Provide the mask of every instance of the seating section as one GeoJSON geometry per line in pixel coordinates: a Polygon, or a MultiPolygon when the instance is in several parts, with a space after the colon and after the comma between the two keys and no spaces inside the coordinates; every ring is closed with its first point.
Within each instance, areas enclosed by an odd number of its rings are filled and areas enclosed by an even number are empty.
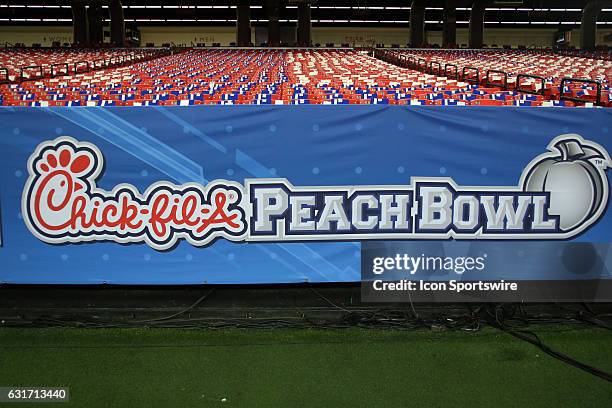
{"type": "Polygon", "coordinates": [[[97,50],[87,49],[82,50],[76,49],[15,49],[7,48],[0,50],[0,82],[11,82],[84,72],[93,69],[131,63],[158,55],[165,50],[143,49],[101,49],[97,50]]]}
{"type": "MultiPolygon", "coordinates": [[[[483,85],[492,84],[515,90],[518,81],[519,89],[542,94],[545,99],[552,100],[559,99],[560,87],[564,78],[588,79],[601,84],[601,99],[604,105],[612,106],[612,94],[609,89],[612,82],[612,61],[609,55],[569,55],[540,50],[427,50],[400,51],[393,53],[400,58],[401,65],[406,65],[425,71],[440,72],[450,76],[455,76],[455,72],[466,81],[483,85]]],[[[596,98],[597,85],[593,83],[565,80],[563,94],[570,97],[595,102],[596,98]]]]}
{"type": "MultiPolygon", "coordinates": [[[[402,104],[431,105],[505,105],[530,106],[532,101],[538,101],[538,96],[509,91],[504,91],[499,87],[483,87],[443,76],[429,74],[387,63],[371,57],[366,53],[359,53],[354,51],[338,52],[306,51],[302,52],[292,52],[288,59],[292,67],[288,75],[299,90],[296,103],[300,102],[299,97],[313,103],[402,104]]],[[[574,105],[570,102],[547,101],[548,105],[574,105]]]]}
{"type": "MultiPolygon", "coordinates": [[[[113,67],[92,64],[86,72],[80,72],[78,61],[119,59],[121,51],[56,51],[25,51],[21,63],[18,56],[5,57],[3,53],[0,61],[10,61],[12,73],[22,63],[51,64],[67,63],[73,67],[58,76],[45,75],[36,79],[16,81],[0,86],[0,105],[15,106],[126,106],[222,104],[368,104],[455,105],[574,106],[574,102],[553,100],[550,96],[537,95],[505,89],[497,84],[487,86],[446,76],[442,72],[428,73],[396,65],[371,56],[369,52],[344,49],[325,50],[299,49],[292,50],[266,49],[241,50],[225,49],[192,49],[177,54],[154,58],[155,55],[139,55],[137,59],[153,58],[145,61],[125,60],[113,67]]],[[[431,54],[404,53],[432,60],[443,54],[431,50],[431,54]]],[[[607,74],[606,68],[598,66],[590,71],[593,75],[607,74]]]]}

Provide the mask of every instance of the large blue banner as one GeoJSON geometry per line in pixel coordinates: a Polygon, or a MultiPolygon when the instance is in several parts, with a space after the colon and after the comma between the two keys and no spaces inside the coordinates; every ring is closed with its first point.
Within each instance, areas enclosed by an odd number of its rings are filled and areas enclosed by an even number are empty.
{"type": "MultiPolygon", "coordinates": [[[[496,253],[498,268],[475,269],[474,279],[612,279],[612,215],[608,210],[612,111],[607,109],[447,107],[299,106],[210,106],[202,107],[100,108],[0,108],[0,283],[87,284],[191,284],[333,282],[361,281],[363,246],[410,244],[418,251],[438,251],[472,257],[474,269],[483,252],[496,253]],[[593,247],[601,265],[594,274],[566,275],[557,267],[521,268],[509,268],[516,259],[531,256],[529,250],[566,243],[598,243],[593,247]]],[[[547,259],[558,258],[554,248],[546,247],[547,259]]]]}

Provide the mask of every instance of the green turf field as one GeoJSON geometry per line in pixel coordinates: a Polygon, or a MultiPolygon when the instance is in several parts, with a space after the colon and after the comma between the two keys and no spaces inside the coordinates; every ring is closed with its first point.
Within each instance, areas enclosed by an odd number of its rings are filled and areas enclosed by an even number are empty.
{"type": "MultiPolygon", "coordinates": [[[[0,329],[0,386],[69,386],[71,403],[39,404],[34,406],[126,407],[459,407],[612,407],[612,384],[549,357],[533,346],[494,329],[486,329],[476,332],[389,331],[356,329],[338,330],[228,330],[218,331],[162,329],[10,329],[0,329]]],[[[612,331],[590,328],[538,327],[534,329],[548,345],[573,357],[607,371],[612,371],[612,331]]],[[[27,404],[7,404],[21,408],[27,404]]]]}

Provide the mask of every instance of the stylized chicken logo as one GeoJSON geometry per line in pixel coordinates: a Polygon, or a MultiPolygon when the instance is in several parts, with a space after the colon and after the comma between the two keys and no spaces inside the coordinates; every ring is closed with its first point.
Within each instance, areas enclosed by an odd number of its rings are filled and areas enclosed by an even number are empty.
{"type": "Polygon", "coordinates": [[[30,205],[27,209],[43,228],[51,230],[65,228],[68,224],[70,208],[67,201],[74,197],[74,193],[90,188],[87,184],[87,178],[95,169],[96,157],[90,149],[82,148],[76,148],[72,143],[60,143],[57,147],[44,149],[32,165],[35,172],[35,181],[32,185],[32,191],[36,192],[30,205]]]}

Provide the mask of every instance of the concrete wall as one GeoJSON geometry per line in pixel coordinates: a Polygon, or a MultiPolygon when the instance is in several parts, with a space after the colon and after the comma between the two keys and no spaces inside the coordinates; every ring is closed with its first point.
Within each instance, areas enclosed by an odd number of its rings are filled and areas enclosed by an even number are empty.
{"type": "MultiPolygon", "coordinates": [[[[202,43],[209,45],[216,43],[226,46],[235,41],[235,27],[182,27],[144,26],[140,28],[142,45],[153,43],[158,46],[164,43],[171,42],[177,45],[191,46],[191,44],[202,43]]],[[[405,46],[409,38],[409,28],[375,28],[365,27],[361,28],[339,27],[312,27],[312,42],[323,44],[330,42],[337,44],[348,43],[352,46],[370,46],[380,43],[388,45],[395,44],[405,46]]],[[[517,28],[503,28],[485,27],[484,42],[490,46],[494,44],[501,46],[505,44],[516,46],[520,44],[532,47],[547,47],[552,46],[557,28],[536,28],[528,29],[516,27],[517,28]]],[[[0,26],[0,46],[9,43],[21,42],[27,44],[38,43],[49,47],[53,41],[72,42],[72,26],[55,27],[19,26],[0,26]]],[[[604,38],[612,34],[612,28],[599,27],[597,36],[599,45],[612,45],[612,41],[605,42],[604,38]]],[[[442,31],[426,31],[426,40],[431,44],[442,44],[442,31]]],[[[468,44],[468,29],[460,26],[457,30],[457,44],[468,44]]],[[[580,29],[573,29],[570,43],[578,48],[580,40],[580,29]]],[[[288,27],[282,40],[291,43],[294,36],[295,27],[288,27]]],[[[261,35],[256,40],[255,29],[253,26],[251,38],[257,45],[268,36],[261,35]]],[[[266,27],[258,27],[257,30],[264,34],[266,27]]]]}
{"type": "Polygon", "coordinates": [[[29,46],[33,43],[39,43],[44,46],[51,46],[54,41],[58,41],[62,43],[72,43],[73,39],[73,35],[72,26],[50,27],[26,26],[0,26],[0,46],[4,46],[5,43],[13,44],[17,42],[24,43],[29,46]]]}
{"type": "Polygon", "coordinates": [[[221,43],[221,45],[228,45],[236,40],[236,27],[174,27],[152,26],[144,26],[140,28],[141,36],[141,43],[143,46],[147,43],[154,43],[157,47],[164,43],[171,42],[177,45],[184,44],[191,47],[191,44],[204,43],[209,46],[213,43],[221,43]]]}
{"type": "Polygon", "coordinates": [[[409,28],[374,28],[370,27],[356,28],[312,27],[312,38],[313,44],[318,43],[323,44],[332,42],[336,44],[348,43],[352,46],[372,46],[378,43],[391,44],[399,44],[403,46],[409,41],[409,28]]]}
{"type": "MultiPolygon", "coordinates": [[[[484,34],[484,43],[489,46],[496,45],[501,46],[508,44],[514,47],[521,45],[525,45],[529,47],[551,47],[556,38],[557,28],[532,28],[528,29],[520,28],[499,28],[485,27],[484,34]]],[[[432,44],[442,44],[442,31],[430,31],[426,33],[427,41],[432,44]]],[[[457,44],[469,44],[468,28],[457,28],[457,44]]],[[[610,41],[606,42],[604,38],[612,33],[612,29],[599,28],[597,36],[599,45],[612,45],[610,41]]],[[[580,29],[575,29],[571,31],[571,39],[570,44],[578,48],[580,43],[580,29]]]]}

